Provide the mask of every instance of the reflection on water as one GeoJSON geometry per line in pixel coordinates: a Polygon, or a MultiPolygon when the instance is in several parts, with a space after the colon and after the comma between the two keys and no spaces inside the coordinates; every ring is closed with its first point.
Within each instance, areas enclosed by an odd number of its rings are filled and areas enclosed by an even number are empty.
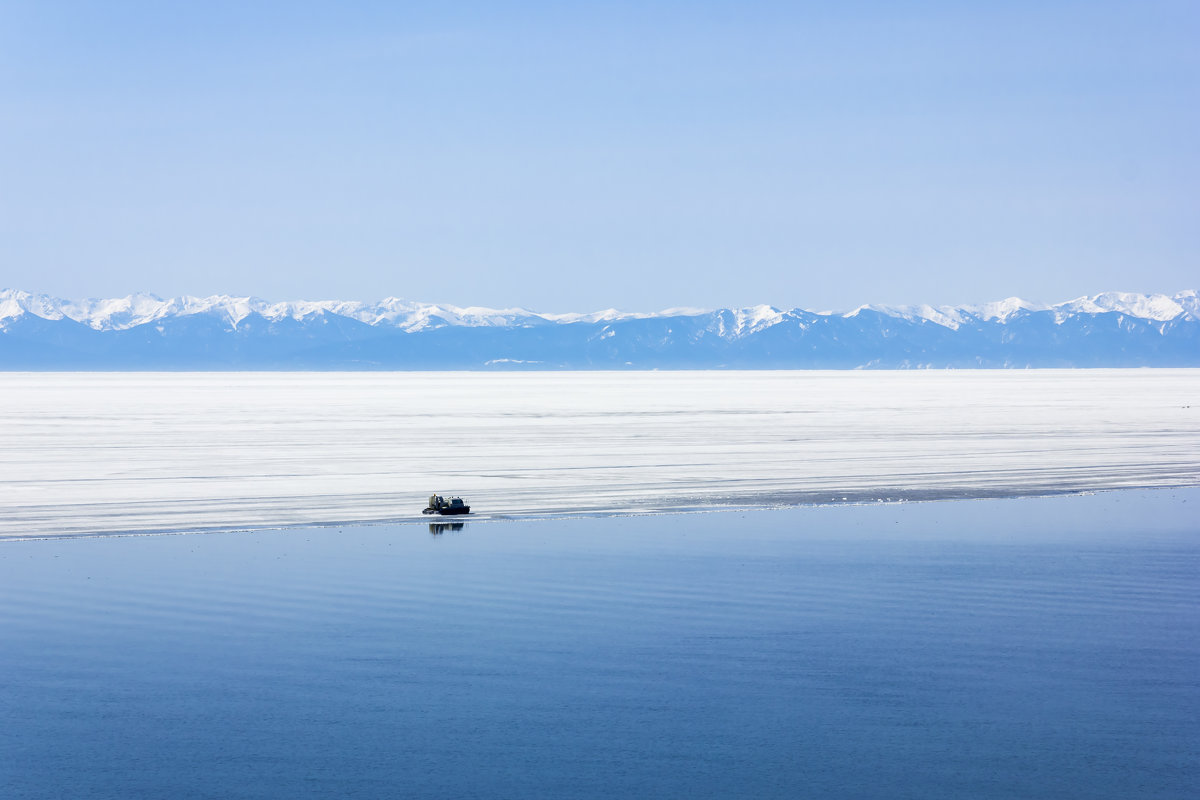
{"type": "Polygon", "coordinates": [[[428,526],[429,532],[435,536],[440,535],[448,531],[462,531],[466,523],[460,522],[431,522],[428,526]]]}

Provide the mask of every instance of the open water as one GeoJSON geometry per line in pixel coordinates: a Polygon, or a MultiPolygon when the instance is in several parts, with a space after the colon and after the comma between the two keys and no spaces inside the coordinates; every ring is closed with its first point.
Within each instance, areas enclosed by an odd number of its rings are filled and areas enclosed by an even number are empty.
{"type": "Polygon", "coordinates": [[[1069,497],[958,501],[556,521],[467,522],[460,528],[409,524],[199,535],[0,542],[0,795],[6,798],[588,797],[1055,798],[1195,798],[1200,779],[1200,489],[1170,489],[1069,497]]]}

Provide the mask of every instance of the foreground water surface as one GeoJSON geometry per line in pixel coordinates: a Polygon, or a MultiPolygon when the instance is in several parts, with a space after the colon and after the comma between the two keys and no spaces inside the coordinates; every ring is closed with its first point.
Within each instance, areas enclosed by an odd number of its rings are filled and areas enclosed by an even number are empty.
{"type": "Polygon", "coordinates": [[[1070,496],[558,521],[468,522],[460,529],[413,524],[200,535],[6,542],[0,553],[0,797],[641,797],[1186,798],[1200,785],[1200,489],[1070,496]]]}

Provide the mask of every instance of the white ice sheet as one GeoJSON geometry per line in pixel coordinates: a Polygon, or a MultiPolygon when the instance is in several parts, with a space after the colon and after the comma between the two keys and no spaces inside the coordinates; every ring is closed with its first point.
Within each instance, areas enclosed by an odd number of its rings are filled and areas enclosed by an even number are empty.
{"type": "Polygon", "coordinates": [[[1200,370],[1082,370],[1074,371],[425,373],[6,373],[0,379],[0,538],[416,519],[429,493],[462,494],[481,516],[629,511],[885,499],[999,495],[1200,484],[1200,370]]]}

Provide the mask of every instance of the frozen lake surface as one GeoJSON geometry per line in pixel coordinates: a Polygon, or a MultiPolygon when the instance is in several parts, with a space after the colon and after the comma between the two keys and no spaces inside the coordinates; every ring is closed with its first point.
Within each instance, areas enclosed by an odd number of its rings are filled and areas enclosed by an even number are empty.
{"type": "Polygon", "coordinates": [[[1078,370],[1074,371],[419,373],[11,373],[0,378],[0,538],[240,528],[416,519],[429,493],[462,494],[484,518],[867,501],[1040,494],[1115,488],[1188,486],[1200,484],[1200,370],[1078,370]]]}

